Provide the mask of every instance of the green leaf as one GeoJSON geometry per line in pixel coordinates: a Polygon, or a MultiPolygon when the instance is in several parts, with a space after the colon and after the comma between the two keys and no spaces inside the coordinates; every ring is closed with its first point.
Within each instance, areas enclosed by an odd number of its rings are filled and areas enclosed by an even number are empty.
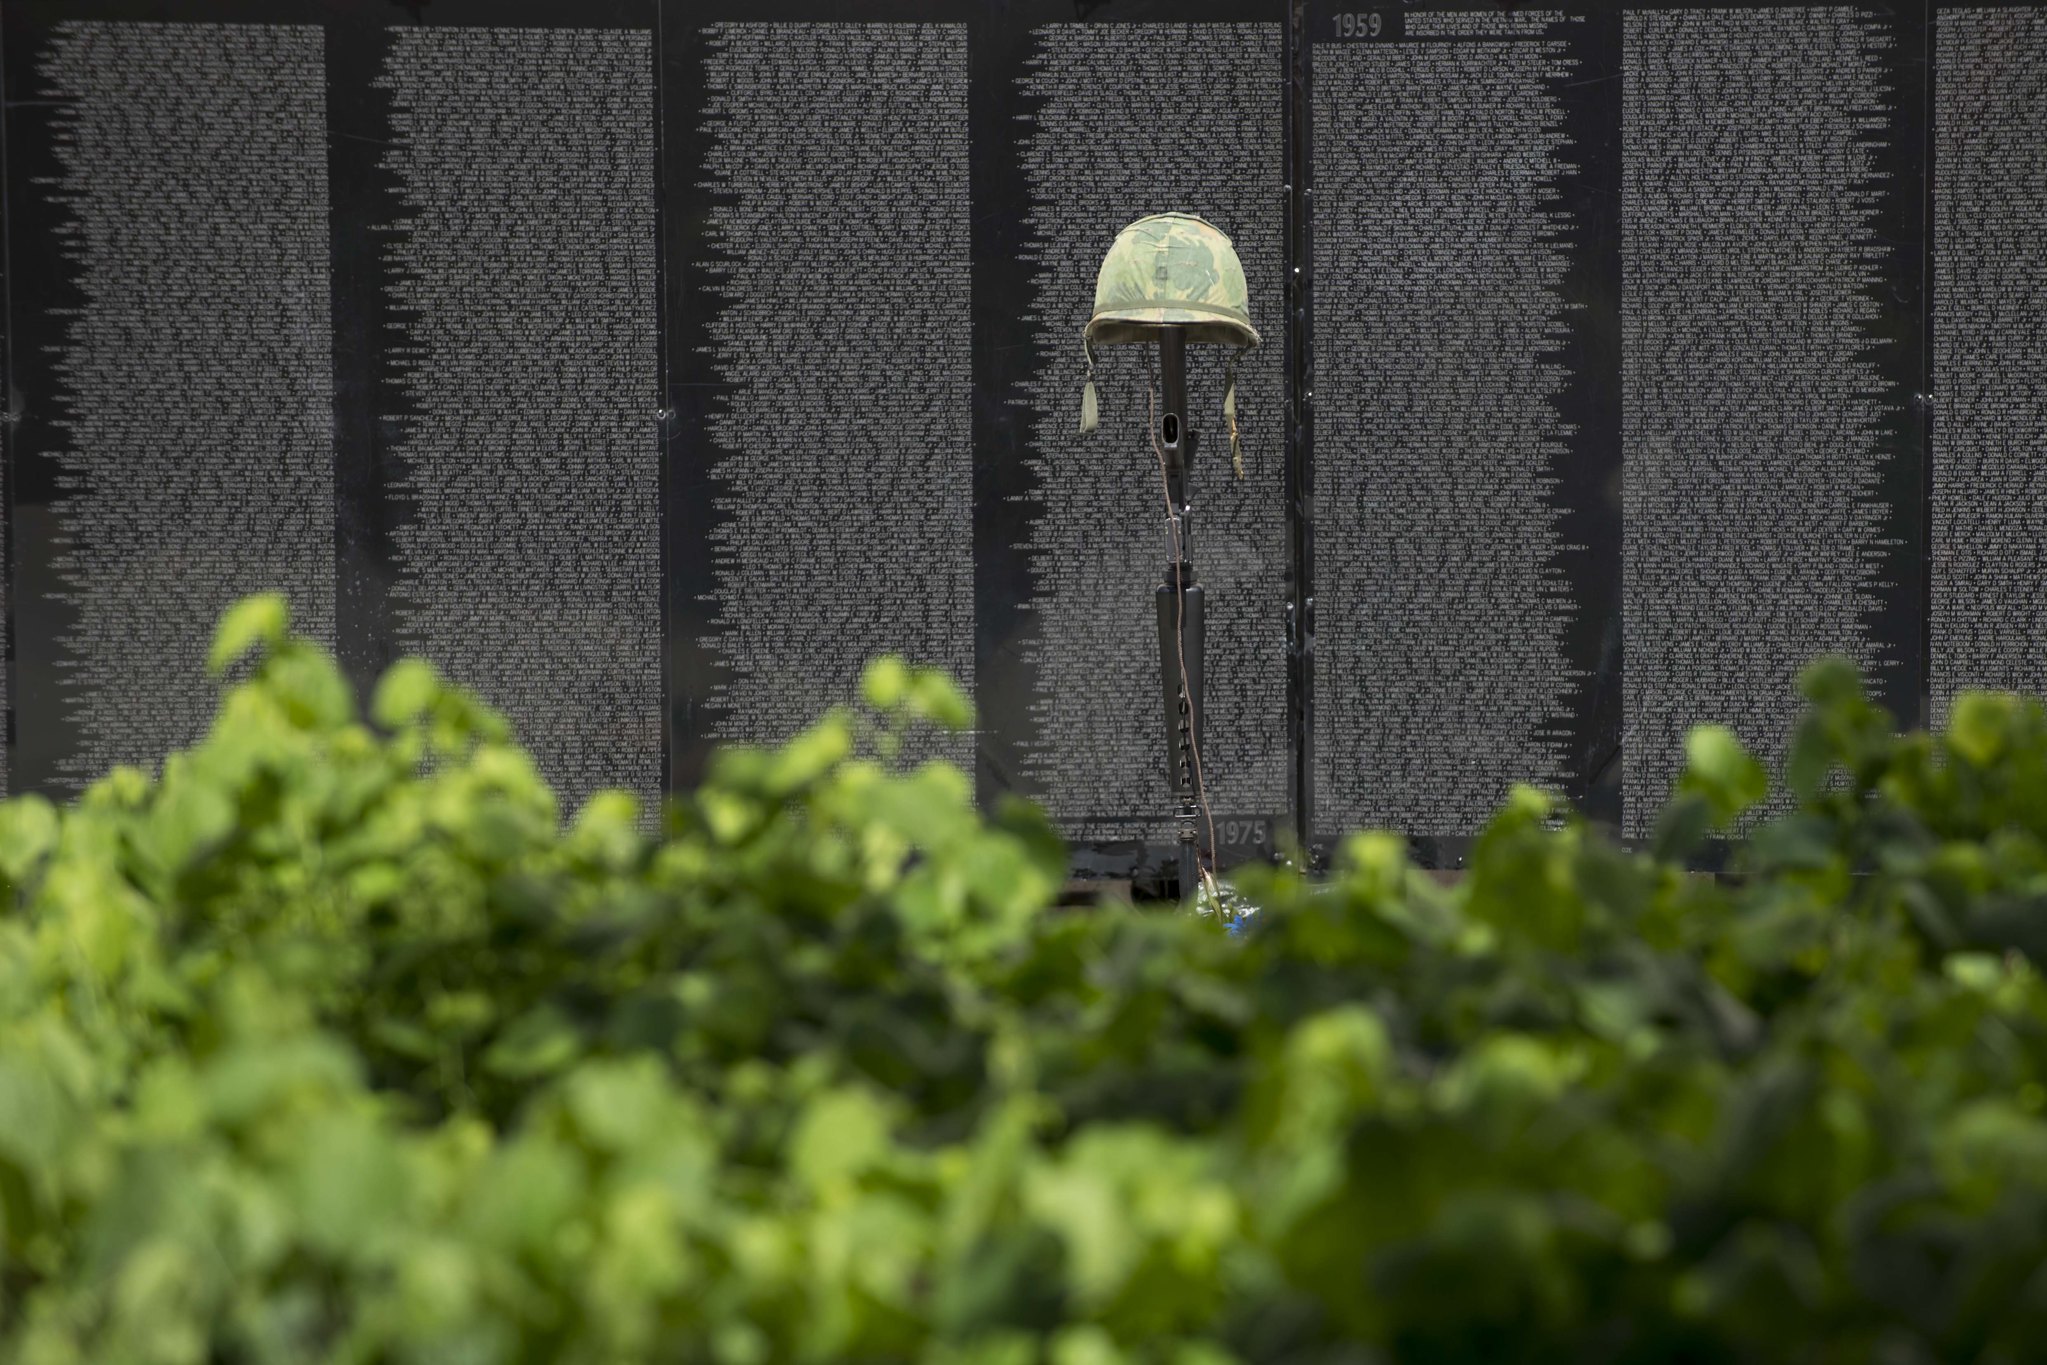
{"type": "Polygon", "coordinates": [[[379,681],[372,702],[372,717],[379,726],[391,731],[410,724],[434,708],[441,700],[443,688],[440,676],[433,666],[421,660],[407,659],[392,665],[379,681]]]}
{"type": "Polygon", "coordinates": [[[1798,688],[1800,694],[1822,710],[1852,706],[1863,698],[1860,674],[1854,662],[1842,654],[1822,655],[1806,666],[1799,675],[1798,688]]]}
{"type": "Polygon", "coordinates": [[[559,1071],[582,1051],[582,1035],[570,1020],[553,1006],[542,1006],[515,1021],[485,1053],[484,1064],[491,1072],[510,1078],[528,1078],[559,1071]]]}
{"type": "Polygon", "coordinates": [[[403,1224],[410,1193],[402,1153],[395,1136],[365,1113],[325,1116],[306,1136],[296,1153],[293,1187],[294,1209],[311,1245],[342,1259],[361,1258],[371,1265],[380,1262],[383,1248],[403,1224]]]}
{"type": "Polygon", "coordinates": [[[1726,726],[1709,724],[1692,727],[1685,740],[1686,767],[1679,781],[1679,792],[1699,795],[1707,801],[1715,824],[1725,827],[1768,795],[1767,773],[1726,726]]]}
{"type": "Polygon", "coordinates": [[[221,675],[258,646],[272,652],[284,643],[289,631],[289,608],[281,593],[267,592],[246,597],[227,610],[217,628],[208,656],[208,669],[216,676],[221,675]]]}
{"type": "Polygon", "coordinates": [[[0,872],[9,882],[19,885],[29,880],[56,846],[60,830],[60,820],[55,807],[44,798],[30,794],[0,804],[0,872]]]}
{"type": "Polygon", "coordinates": [[[974,714],[971,702],[957,684],[942,671],[918,670],[913,681],[909,700],[912,713],[946,730],[963,731],[972,726],[974,714]]]}
{"type": "Polygon", "coordinates": [[[1952,705],[1946,737],[1949,747],[1977,767],[1987,767],[1996,761],[2004,746],[2016,709],[2013,698],[2003,694],[1975,691],[1958,694],[1952,705]]]}
{"type": "Polygon", "coordinates": [[[174,876],[204,859],[235,835],[239,811],[234,793],[224,789],[208,775],[194,773],[187,767],[179,771],[183,779],[172,782],[164,799],[156,803],[145,826],[146,847],[160,868],[174,876]]]}
{"type": "Polygon", "coordinates": [[[866,667],[861,678],[861,693],[868,704],[881,711],[892,711],[902,705],[909,694],[912,678],[910,667],[900,657],[884,656],[872,660],[866,667]]]}
{"type": "Polygon", "coordinates": [[[1816,713],[1808,713],[1796,723],[1786,753],[1784,769],[1787,786],[1801,802],[1810,802],[1820,794],[1839,756],[1830,728],[1823,717],[1816,713]]]}
{"type": "Polygon", "coordinates": [[[889,1125],[885,1109],[866,1091],[848,1089],[831,1092],[810,1102],[791,1139],[790,1156],[792,1169],[799,1179],[816,1189],[856,1177],[880,1161],[889,1148],[889,1125]]]}
{"type": "Polygon", "coordinates": [[[21,1169],[41,1170],[57,1163],[74,1134],[78,1116],[50,1067],[32,1056],[0,1056],[0,1157],[11,1158],[21,1169]]]}

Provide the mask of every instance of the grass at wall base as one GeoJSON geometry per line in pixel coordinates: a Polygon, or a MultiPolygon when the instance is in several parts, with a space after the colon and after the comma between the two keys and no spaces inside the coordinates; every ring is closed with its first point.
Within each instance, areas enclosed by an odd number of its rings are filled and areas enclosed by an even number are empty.
{"type": "Polygon", "coordinates": [[[1063,852],[1027,807],[983,819],[954,769],[893,773],[873,761],[914,725],[966,720],[949,683],[890,662],[869,670],[864,700],[776,752],[732,751],[653,840],[628,797],[599,796],[568,824],[501,720],[419,662],[393,669],[363,721],[332,662],[288,633],[282,602],[258,597],[225,618],[213,662],[241,665],[210,736],[151,779],[117,770],[66,811],[30,797],[0,807],[0,1107],[0,1360],[36,1365],[304,1362],[1052,1362],[2015,1362],[2040,1358],[2047,1308],[2047,713],[2012,697],[1962,698],[1944,735],[1894,737],[1845,664],[1816,664],[1787,768],[1797,807],[1742,840],[1734,879],[1685,876],[1682,857],[1765,795],[1763,771],[1722,732],[1702,729],[1653,853],[1621,851],[1528,791],[1509,799],[1454,888],[1417,874],[1393,837],[1357,835],[1326,886],[1274,870],[1247,875],[1262,927],[1236,940],[1201,918],[1120,909],[1053,914],[1063,852]]]}

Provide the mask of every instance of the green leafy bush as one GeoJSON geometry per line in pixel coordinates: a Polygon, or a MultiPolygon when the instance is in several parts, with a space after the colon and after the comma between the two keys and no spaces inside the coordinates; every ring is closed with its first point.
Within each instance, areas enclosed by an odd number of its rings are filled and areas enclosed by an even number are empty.
{"type": "Polygon", "coordinates": [[[288,634],[281,602],[257,598],[223,623],[215,666],[250,659],[206,740],[151,779],[117,770],[68,811],[28,797],[0,808],[0,1227],[0,1358],[15,1362],[929,1362],[2022,1361],[2047,1334],[2047,720],[2038,704],[1985,695],[1959,701],[1946,735],[1894,737],[1845,664],[1816,665],[1787,771],[1799,805],[1741,842],[1732,878],[1690,876],[1682,863],[1764,794],[1762,771],[1723,732],[1702,731],[1652,852],[1619,850],[1531,791],[1513,796],[1452,888],[1415,872],[1391,836],[1356,835],[1324,885],[1275,869],[1245,877],[1261,927],[1241,940],[1188,915],[1052,909],[1062,850],[1028,808],[980,817],[959,772],[885,764],[912,725],[965,718],[944,680],[887,662],[869,671],[864,708],[832,715],[779,752],[731,751],[655,840],[629,797],[600,795],[563,828],[553,799],[499,718],[416,662],[390,672],[364,724],[332,663],[288,634]]]}

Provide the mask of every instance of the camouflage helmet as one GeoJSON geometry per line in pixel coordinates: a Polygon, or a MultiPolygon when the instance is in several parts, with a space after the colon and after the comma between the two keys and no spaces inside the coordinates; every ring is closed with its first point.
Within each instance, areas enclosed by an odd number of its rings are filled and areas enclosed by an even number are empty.
{"type": "Polygon", "coordinates": [[[1140,219],[1123,228],[1104,258],[1098,276],[1092,316],[1083,332],[1086,343],[1097,344],[1153,342],[1158,326],[1179,325],[1188,327],[1188,340],[1244,347],[1258,346],[1261,337],[1250,323],[1245,275],[1229,238],[1206,220],[1189,213],[1163,213],[1140,219]]]}
{"type": "Polygon", "coordinates": [[[1240,481],[1244,476],[1236,397],[1236,364],[1241,354],[1262,340],[1249,321],[1247,282],[1229,237],[1198,215],[1167,212],[1142,218],[1122,229],[1099,270],[1092,316],[1082,333],[1088,378],[1083,390],[1079,430],[1083,435],[1099,428],[1099,397],[1094,379],[1094,345],[1141,343],[1156,340],[1161,326],[1185,326],[1189,341],[1223,344],[1237,348],[1229,358],[1222,412],[1227,425],[1232,465],[1240,481]]]}

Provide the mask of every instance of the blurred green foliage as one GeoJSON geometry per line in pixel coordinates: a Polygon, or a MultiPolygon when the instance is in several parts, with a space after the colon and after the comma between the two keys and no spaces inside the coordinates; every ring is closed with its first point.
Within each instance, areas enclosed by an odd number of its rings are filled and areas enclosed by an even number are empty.
{"type": "Polygon", "coordinates": [[[1278,869],[1245,876],[1260,928],[1240,940],[1191,915],[1053,909],[1064,855],[1029,808],[981,817],[956,770],[892,771],[884,759],[911,725],[968,720],[945,680],[886,661],[869,670],[864,699],[776,752],[732,750],[654,839],[630,797],[603,794],[567,822],[502,720],[418,662],[391,671],[363,721],[332,662],[289,634],[282,602],[256,598],[223,622],[213,664],[236,674],[209,737],[150,778],[116,770],[68,811],[25,797],[0,813],[0,1358],[25,1365],[235,1362],[1026,1362],[2022,1361],[2047,1337],[2047,714],[2033,701],[1966,696],[1944,736],[1895,736],[1844,663],[1816,665],[1787,769],[1798,809],[1741,839],[1730,878],[1688,875],[1683,864],[1765,795],[1765,775],[1725,732],[1702,730],[1652,851],[1624,852],[1530,790],[1511,797],[1455,887],[1416,872],[1393,836],[1358,834],[1323,885],[1278,869]]]}

